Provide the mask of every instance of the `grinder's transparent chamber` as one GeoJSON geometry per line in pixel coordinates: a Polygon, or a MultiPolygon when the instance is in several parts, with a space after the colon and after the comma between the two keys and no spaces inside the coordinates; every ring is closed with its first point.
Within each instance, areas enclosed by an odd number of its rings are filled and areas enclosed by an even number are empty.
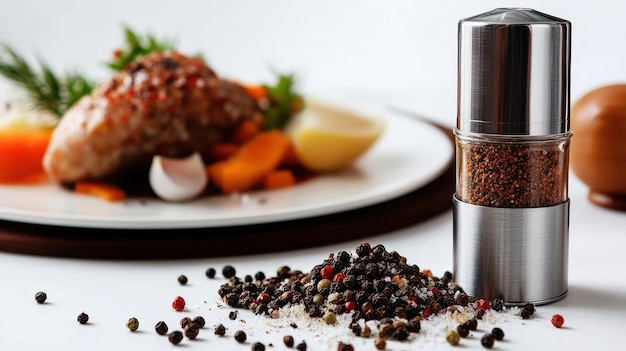
{"type": "Polygon", "coordinates": [[[456,196],[459,200],[469,204],[491,207],[512,208],[520,208],[552,206],[565,202],[568,198],[568,180],[569,144],[571,133],[566,133],[542,137],[487,135],[472,133],[464,133],[456,130],[456,196]]]}

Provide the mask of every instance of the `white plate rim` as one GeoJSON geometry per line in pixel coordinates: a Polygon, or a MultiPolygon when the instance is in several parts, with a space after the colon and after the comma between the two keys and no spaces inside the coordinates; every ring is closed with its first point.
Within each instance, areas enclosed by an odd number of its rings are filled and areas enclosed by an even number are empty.
{"type": "Polygon", "coordinates": [[[418,189],[442,174],[452,161],[453,147],[448,137],[442,130],[430,123],[405,117],[386,110],[381,110],[389,126],[381,138],[353,167],[335,174],[321,175],[310,181],[286,189],[254,192],[249,194],[200,198],[188,203],[168,203],[158,199],[131,199],[123,203],[110,203],[90,196],[74,194],[53,184],[46,184],[34,186],[22,186],[0,185],[0,219],[33,224],[106,229],[180,229],[205,228],[260,224],[272,222],[294,220],[336,213],[360,208],[390,200],[418,189]],[[420,173],[413,177],[406,177],[407,170],[401,168],[402,180],[390,173],[387,185],[378,181],[364,185],[360,192],[339,198],[327,197],[315,202],[303,204],[298,199],[297,206],[266,207],[266,203],[287,202],[300,196],[311,196],[313,191],[320,193],[321,183],[333,184],[333,180],[344,188],[355,182],[349,182],[351,173],[368,178],[369,173],[380,173],[374,162],[382,159],[380,154],[391,151],[402,153],[409,163],[414,162],[429,167],[423,171],[416,168],[420,173]],[[31,197],[37,201],[50,200],[61,207],[72,209],[48,211],[40,209],[14,207],[7,203],[7,197],[31,197]],[[195,214],[184,217],[187,209],[196,211],[204,206],[210,211],[216,211],[215,200],[230,210],[216,214],[208,211],[206,217],[195,214]],[[145,214],[140,211],[154,209],[156,216],[128,217],[121,206],[145,214]],[[89,208],[116,214],[115,210],[122,211],[123,216],[77,213],[76,209],[89,208]],[[241,211],[231,209],[241,205],[241,211]],[[403,151],[405,147],[414,149],[403,151]],[[176,220],[175,215],[183,216],[176,220]],[[398,147],[398,143],[406,144],[398,147]],[[44,197],[58,197],[52,199],[44,197]]]}

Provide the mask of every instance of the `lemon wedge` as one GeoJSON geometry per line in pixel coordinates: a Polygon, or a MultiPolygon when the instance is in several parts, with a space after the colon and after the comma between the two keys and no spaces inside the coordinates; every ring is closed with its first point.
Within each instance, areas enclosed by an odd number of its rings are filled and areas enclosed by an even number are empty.
{"type": "Polygon", "coordinates": [[[382,117],[369,113],[343,108],[316,100],[308,99],[304,110],[294,117],[286,129],[286,133],[291,140],[298,156],[303,165],[311,170],[319,172],[331,172],[349,166],[368,150],[376,141],[384,131],[386,122],[382,117]]]}

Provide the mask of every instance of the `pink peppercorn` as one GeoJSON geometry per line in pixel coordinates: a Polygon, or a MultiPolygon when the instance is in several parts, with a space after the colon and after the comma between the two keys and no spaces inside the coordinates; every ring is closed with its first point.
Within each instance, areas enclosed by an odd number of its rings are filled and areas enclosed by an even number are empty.
{"type": "Polygon", "coordinates": [[[552,316],[551,322],[556,328],[560,328],[563,326],[564,322],[564,318],[563,316],[559,314],[556,314],[552,316]]]}
{"type": "Polygon", "coordinates": [[[185,305],[185,301],[181,296],[177,296],[173,301],[172,304],[173,309],[177,311],[181,311],[184,309],[185,305]]]}
{"type": "Polygon", "coordinates": [[[357,305],[355,301],[348,301],[344,303],[345,311],[348,312],[356,310],[357,305]]]}
{"type": "Polygon", "coordinates": [[[331,265],[326,265],[321,269],[320,274],[323,279],[331,279],[335,274],[334,270],[331,265]]]}
{"type": "Polygon", "coordinates": [[[266,305],[267,304],[271,301],[271,296],[268,294],[263,292],[259,294],[256,300],[257,303],[266,305]]]}
{"type": "Polygon", "coordinates": [[[488,301],[483,299],[479,299],[477,302],[477,305],[478,309],[482,310],[486,310],[485,311],[490,309],[490,305],[488,301]]]}
{"type": "Polygon", "coordinates": [[[342,282],[345,277],[345,274],[340,272],[336,274],[335,274],[333,278],[333,282],[342,282]]]}

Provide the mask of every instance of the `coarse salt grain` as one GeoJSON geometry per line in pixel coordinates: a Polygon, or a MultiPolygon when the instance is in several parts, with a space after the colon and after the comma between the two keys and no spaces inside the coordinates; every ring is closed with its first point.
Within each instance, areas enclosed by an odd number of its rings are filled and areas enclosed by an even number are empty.
{"type": "MultiPolygon", "coordinates": [[[[327,324],[320,318],[310,318],[302,304],[290,304],[280,309],[279,318],[269,318],[265,316],[251,314],[247,317],[249,328],[245,329],[248,334],[270,334],[282,338],[286,328],[293,324],[299,325],[297,329],[290,328],[290,333],[296,340],[301,339],[313,342],[323,342],[326,349],[335,349],[339,342],[348,342],[354,345],[355,349],[370,348],[374,341],[379,336],[377,327],[378,321],[373,320],[367,321],[361,320],[357,322],[363,327],[366,323],[371,330],[371,336],[367,338],[356,336],[349,327],[351,320],[352,313],[337,315],[337,321],[331,325],[327,324]],[[253,323],[250,318],[254,319],[253,323]]],[[[412,333],[405,342],[388,339],[387,349],[396,349],[410,345],[411,349],[428,349],[447,344],[445,335],[448,330],[456,330],[458,325],[466,322],[474,317],[477,311],[476,309],[457,306],[457,312],[452,313],[448,311],[432,315],[428,318],[421,321],[421,329],[419,333],[412,333]]],[[[503,308],[503,312],[487,311],[479,323],[478,330],[490,330],[494,325],[510,324],[521,320],[518,307],[503,308]]],[[[469,342],[462,339],[461,344],[469,342]]]]}

